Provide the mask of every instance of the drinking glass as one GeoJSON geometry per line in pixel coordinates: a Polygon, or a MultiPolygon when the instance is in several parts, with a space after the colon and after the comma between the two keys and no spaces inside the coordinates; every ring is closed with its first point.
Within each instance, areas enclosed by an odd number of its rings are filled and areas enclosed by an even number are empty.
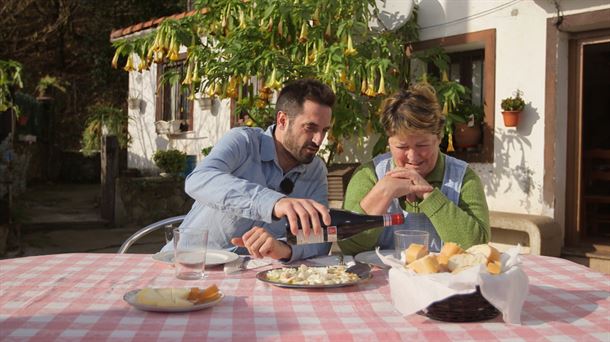
{"type": "Polygon", "coordinates": [[[394,257],[404,262],[405,260],[405,256],[404,251],[413,243],[422,245],[428,247],[429,239],[429,233],[425,231],[415,230],[396,230],[394,233],[394,238],[395,246],[394,257]]]}
{"type": "Polygon", "coordinates": [[[205,266],[208,236],[208,232],[185,227],[173,229],[174,257],[175,275],[178,279],[189,280],[196,280],[204,278],[205,274],[205,266]]]}

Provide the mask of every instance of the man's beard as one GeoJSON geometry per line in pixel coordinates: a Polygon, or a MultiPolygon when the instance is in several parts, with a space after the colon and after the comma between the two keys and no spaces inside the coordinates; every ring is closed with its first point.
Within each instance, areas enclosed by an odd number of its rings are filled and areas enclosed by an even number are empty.
{"type": "Polygon", "coordinates": [[[315,143],[309,142],[301,146],[298,145],[297,138],[292,129],[292,125],[289,125],[286,132],[284,140],[284,147],[289,154],[298,162],[301,164],[308,164],[312,162],[316,155],[316,153],[312,153],[306,148],[310,147],[318,150],[319,148],[315,143]]]}

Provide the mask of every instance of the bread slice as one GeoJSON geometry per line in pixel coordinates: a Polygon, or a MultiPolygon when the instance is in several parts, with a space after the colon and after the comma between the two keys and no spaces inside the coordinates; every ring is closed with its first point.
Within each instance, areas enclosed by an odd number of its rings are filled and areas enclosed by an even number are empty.
{"type": "Polygon", "coordinates": [[[502,269],[502,265],[500,261],[496,261],[492,262],[489,262],[487,265],[487,269],[490,274],[497,275],[501,273],[502,269]]]}
{"type": "Polygon", "coordinates": [[[464,254],[457,254],[449,258],[448,263],[448,269],[453,273],[458,273],[465,269],[481,264],[486,265],[488,262],[487,258],[484,255],[478,254],[462,253],[464,254]]]}
{"type": "Polygon", "coordinates": [[[440,255],[443,255],[447,257],[447,259],[452,256],[454,255],[463,253],[464,251],[459,245],[453,242],[445,242],[440,252],[440,255]]]}
{"type": "Polygon", "coordinates": [[[405,257],[406,263],[407,265],[429,254],[428,250],[427,246],[426,246],[419,244],[411,244],[405,251],[405,257]]]}
{"type": "Polygon", "coordinates": [[[417,259],[408,265],[407,267],[419,274],[428,274],[435,273],[439,272],[439,265],[437,261],[436,256],[428,254],[422,258],[417,259]]]}
{"type": "Polygon", "coordinates": [[[465,251],[468,253],[477,255],[478,254],[485,256],[488,261],[491,262],[499,261],[500,259],[500,253],[497,249],[493,247],[488,244],[479,244],[481,245],[476,245],[469,248],[465,251]]]}

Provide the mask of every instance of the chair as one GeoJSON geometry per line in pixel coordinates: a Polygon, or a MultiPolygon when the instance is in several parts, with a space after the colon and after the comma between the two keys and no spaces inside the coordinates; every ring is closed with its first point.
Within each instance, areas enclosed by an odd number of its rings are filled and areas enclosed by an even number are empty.
{"type": "Polygon", "coordinates": [[[184,219],[186,215],[182,215],[161,220],[151,224],[139,230],[130,236],[121,246],[118,251],[118,254],[124,254],[128,248],[132,246],[137,240],[153,231],[160,229],[167,225],[176,224],[181,223],[184,219]]]}
{"type": "Polygon", "coordinates": [[[583,197],[584,227],[592,233],[597,234],[601,232],[603,234],[610,234],[610,228],[606,231],[600,231],[599,227],[603,224],[610,226],[610,210],[607,209],[610,207],[610,150],[604,149],[593,149],[584,151],[584,180],[585,184],[583,197]]]}

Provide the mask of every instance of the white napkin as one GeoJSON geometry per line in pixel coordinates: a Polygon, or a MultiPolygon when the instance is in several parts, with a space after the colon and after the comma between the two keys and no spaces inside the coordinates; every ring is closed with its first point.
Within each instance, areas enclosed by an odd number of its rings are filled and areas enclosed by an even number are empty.
{"type": "MultiPolygon", "coordinates": [[[[325,256],[319,256],[311,259],[307,259],[307,263],[313,266],[334,266],[339,264],[339,256],[335,255],[329,255],[325,256]]],[[[343,257],[343,261],[348,267],[353,266],[355,262],[352,256],[347,255],[343,257]]],[[[302,263],[302,261],[297,261],[298,264],[302,263]]]]}
{"type": "Polygon", "coordinates": [[[249,256],[242,256],[237,259],[224,265],[224,270],[225,274],[232,274],[240,272],[246,270],[253,269],[269,265],[274,261],[270,258],[257,259],[253,259],[249,256]]]}
{"type": "Polygon", "coordinates": [[[377,255],[386,265],[391,266],[389,273],[389,278],[392,300],[396,309],[404,315],[409,315],[425,308],[435,302],[457,294],[468,294],[476,291],[476,285],[480,286],[482,295],[503,314],[503,318],[506,323],[519,324],[522,307],[526,297],[529,282],[526,274],[522,271],[519,260],[520,246],[515,246],[502,255],[503,273],[496,275],[489,274],[485,266],[473,267],[457,274],[445,273],[440,273],[425,275],[419,275],[409,269],[405,268],[403,264],[390,255],[383,257],[377,248],[377,255]]]}

